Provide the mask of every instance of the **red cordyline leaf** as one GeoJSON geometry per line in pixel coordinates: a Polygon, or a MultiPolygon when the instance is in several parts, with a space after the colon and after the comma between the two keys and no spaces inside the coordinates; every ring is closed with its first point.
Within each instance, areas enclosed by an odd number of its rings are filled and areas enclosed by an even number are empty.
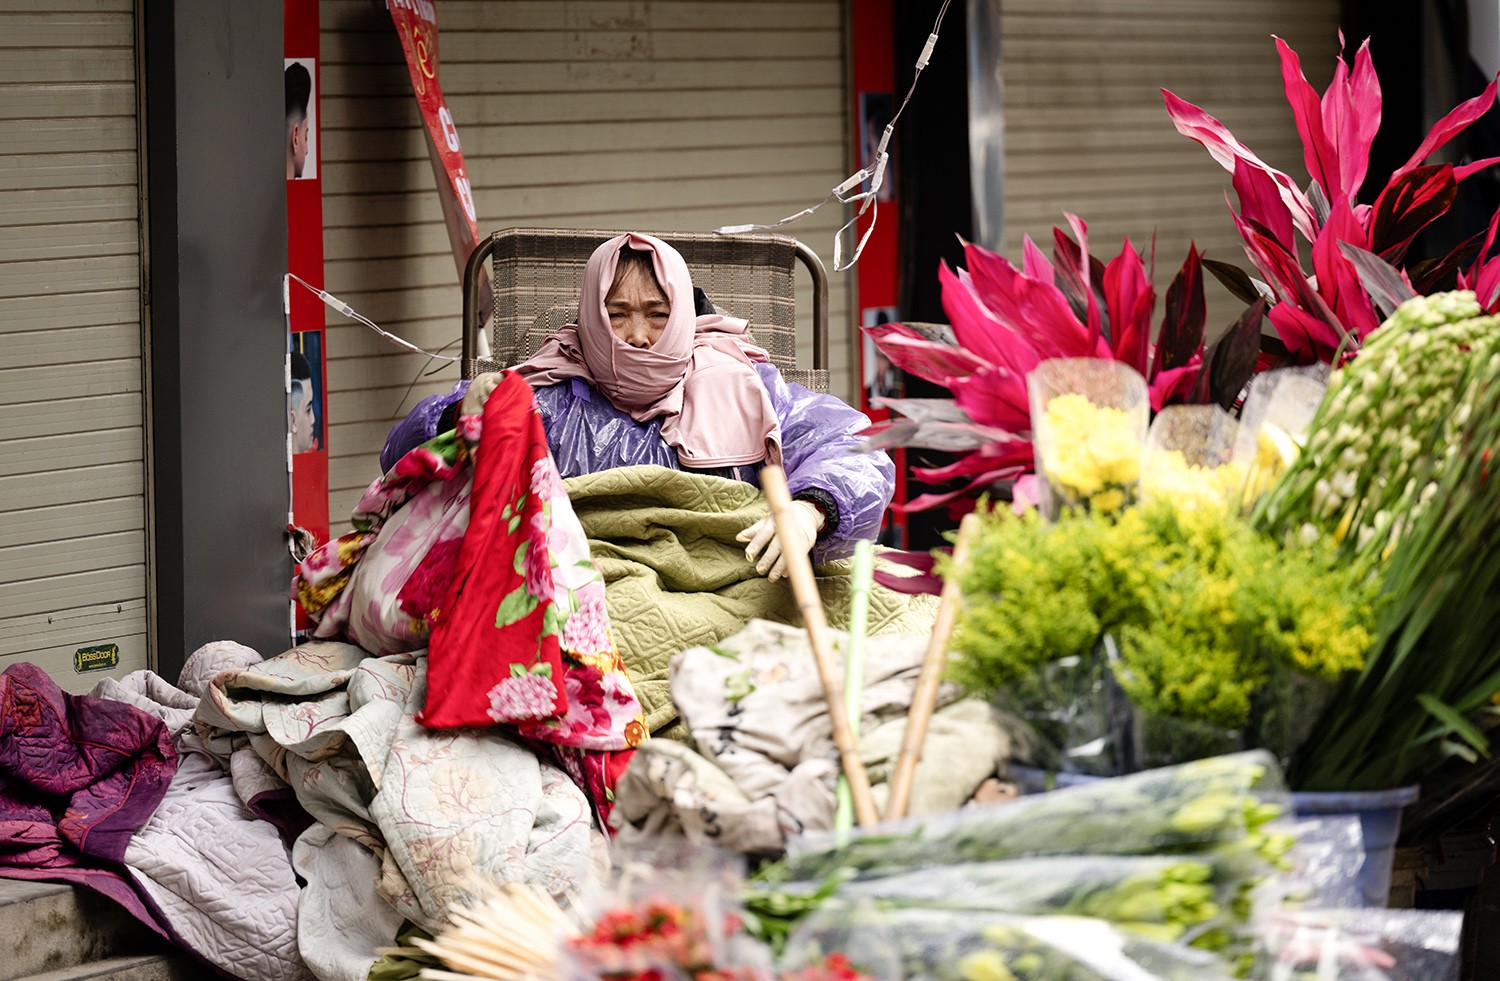
{"type": "Polygon", "coordinates": [[[1382,316],[1387,317],[1394,313],[1401,303],[1418,295],[1413,289],[1407,273],[1397,269],[1374,254],[1347,242],[1339,242],[1337,246],[1354,267],[1359,276],[1361,284],[1382,316]]]}
{"type": "Polygon", "coordinates": [[[1290,361],[1294,364],[1311,364],[1319,362],[1330,363],[1341,338],[1331,326],[1292,304],[1283,302],[1272,306],[1267,315],[1288,350],[1290,361]]]}
{"type": "Polygon", "coordinates": [[[1368,241],[1353,241],[1359,246],[1375,253],[1388,262],[1400,263],[1410,242],[1423,228],[1448,211],[1457,195],[1457,183],[1452,166],[1444,163],[1415,169],[1387,185],[1375,202],[1368,241]]]}
{"type": "MultiPolygon", "coordinates": [[[[1467,281],[1476,281],[1480,272],[1489,262],[1488,254],[1495,241],[1500,228],[1500,210],[1497,210],[1492,216],[1486,230],[1484,240],[1467,272],[1467,281]]],[[[1481,299],[1481,303],[1487,311],[1490,307],[1481,299]]]]}
{"type": "Polygon", "coordinates": [[[1112,332],[1114,358],[1129,365],[1146,377],[1149,370],[1148,360],[1151,330],[1151,318],[1155,304],[1155,294],[1141,258],[1127,237],[1119,255],[1105,266],[1103,285],[1112,332]]]}
{"type": "Polygon", "coordinates": [[[1445,257],[1420,260],[1404,270],[1416,294],[1425,295],[1439,290],[1442,284],[1457,271],[1474,262],[1480,251],[1485,232],[1481,230],[1457,245],[1445,257]]]}
{"type": "MultiPolygon", "coordinates": [[[[1393,173],[1387,187],[1422,164],[1424,160],[1483,115],[1495,102],[1497,86],[1492,80],[1481,94],[1458,105],[1434,125],[1410,159],[1393,173]]],[[[1463,177],[1474,171],[1466,168],[1463,177]]]]}
{"type": "Polygon", "coordinates": [[[1343,187],[1337,151],[1325,133],[1323,122],[1323,107],[1315,90],[1302,73],[1298,56],[1280,37],[1274,37],[1279,56],[1285,96],[1292,109],[1297,128],[1303,144],[1304,161],[1309,173],[1318,183],[1330,201],[1349,197],[1352,193],[1343,187]]]}
{"type": "Polygon", "coordinates": [[[941,493],[924,494],[903,504],[892,503],[891,508],[902,513],[916,512],[933,508],[978,491],[988,489],[997,482],[1015,478],[1029,471],[1029,466],[1015,465],[984,473],[960,489],[941,493]]]}
{"type": "Polygon", "coordinates": [[[1194,394],[1203,367],[1200,358],[1195,355],[1193,361],[1184,366],[1160,372],[1147,388],[1152,410],[1156,412],[1168,405],[1181,404],[1194,401],[1194,394]]]}
{"type": "Polygon", "coordinates": [[[968,376],[988,364],[964,349],[896,333],[889,333],[875,341],[878,347],[895,366],[916,376],[949,388],[955,380],[968,376]]]}
{"type": "MultiPolygon", "coordinates": [[[[1381,120],[1382,98],[1378,79],[1374,69],[1367,38],[1356,52],[1352,74],[1341,56],[1337,61],[1335,78],[1323,100],[1323,123],[1325,132],[1337,148],[1342,188],[1350,199],[1359,192],[1367,172],[1370,151],[1381,120]]],[[[1340,31],[1340,50],[1344,47],[1343,35],[1340,31]]]]}
{"type": "MultiPolygon", "coordinates": [[[[952,326],[957,343],[986,363],[1000,366],[1024,375],[1034,368],[1044,355],[1029,339],[1011,329],[1011,325],[977,293],[972,279],[961,270],[956,273],[943,264],[939,269],[942,304],[952,326]]],[[[1079,329],[1074,321],[1072,328],[1076,334],[1079,329]]]]}
{"type": "Polygon", "coordinates": [[[1151,315],[1157,305],[1157,294],[1146,275],[1146,267],[1130,240],[1125,238],[1125,247],[1104,269],[1104,304],[1110,313],[1110,340],[1115,348],[1115,361],[1126,363],[1145,377],[1149,367],[1146,362],[1151,346],[1151,315]]]}
{"type": "Polygon", "coordinates": [[[1383,320],[1376,312],[1355,267],[1338,246],[1342,241],[1363,247],[1364,235],[1347,203],[1341,199],[1331,203],[1329,217],[1313,249],[1313,262],[1320,294],[1343,326],[1361,340],[1383,320]]]}
{"type": "Polygon", "coordinates": [[[859,328],[877,344],[888,336],[902,336],[920,340],[926,339],[921,333],[908,325],[897,322],[888,322],[859,328]]]}
{"type": "Polygon", "coordinates": [[[1481,306],[1487,311],[1494,311],[1500,298],[1500,257],[1494,257],[1483,263],[1479,268],[1474,278],[1472,287],[1481,306]]]}
{"type": "MultiPolygon", "coordinates": [[[[1088,298],[1091,291],[1094,297],[1096,308],[1101,298],[1104,265],[1095,257],[1089,256],[1086,260],[1090,271],[1089,282],[1085,284],[1079,273],[1084,261],[1082,250],[1060,227],[1054,226],[1053,231],[1054,244],[1053,259],[1058,278],[1056,284],[1063,291],[1071,310],[1080,324],[1086,323],[1088,315],[1088,298]]],[[[1105,334],[1112,334],[1106,310],[1101,310],[1102,329],[1105,334]]]]}
{"type": "Polygon", "coordinates": [[[953,392],[956,402],[978,424],[1003,429],[1010,432],[1024,431],[1030,428],[1030,411],[1025,376],[1000,367],[983,367],[964,379],[954,378],[948,386],[953,392]]]}
{"type": "Polygon", "coordinates": [[[1202,272],[1202,260],[1194,244],[1190,243],[1189,254],[1168,288],[1164,314],[1151,370],[1147,377],[1152,380],[1162,371],[1186,365],[1194,355],[1202,350],[1207,315],[1202,272]]]}
{"type": "Polygon", "coordinates": [[[1240,214],[1266,227],[1276,242],[1289,252],[1296,254],[1292,217],[1283,203],[1276,184],[1266,172],[1237,158],[1233,166],[1232,184],[1240,203],[1240,214]]]}
{"type": "Polygon", "coordinates": [[[1243,218],[1231,210],[1231,216],[1242,239],[1247,255],[1281,297],[1308,308],[1316,303],[1315,295],[1295,256],[1276,242],[1268,230],[1254,222],[1243,218]]]}
{"type": "Polygon", "coordinates": [[[1216,404],[1227,410],[1232,410],[1235,401],[1256,371],[1261,370],[1261,328],[1266,308],[1266,299],[1259,298],[1243,311],[1236,319],[1203,353],[1201,361],[1204,367],[1200,372],[1192,396],[1186,400],[1195,404],[1216,404]]]}
{"type": "Polygon", "coordinates": [[[1025,275],[1031,278],[1050,285],[1056,285],[1056,276],[1054,268],[1029,235],[1025,235],[1023,245],[1023,271],[1025,275]]]}
{"type": "Polygon", "coordinates": [[[1167,110],[1178,132],[1200,143],[1223,168],[1232,174],[1236,158],[1264,172],[1275,184],[1293,223],[1309,242],[1315,238],[1316,221],[1310,202],[1288,175],[1268,165],[1235,138],[1218,120],[1194,105],[1163,89],[1163,95],[1167,110]]]}
{"type": "Polygon", "coordinates": [[[993,442],[948,465],[930,468],[912,467],[912,473],[925,482],[938,483],[957,478],[1018,466],[1029,469],[1034,461],[1033,444],[1027,439],[1014,438],[993,442]]]}
{"type": "MultiPolygon", "coordinates": [[[[1087,240],[1087,224],[1079,217],[1071,213],[1065,213],[1065,217],[1076,238],[1080,252],[1079,276],[1088,281],[1091,273],[1087,240]]],[[[1091,289],[1086,292],[1086,300],[1088,339],[1088,349],[1095,349],[1100,342],[1102,335],[1102,325],[1099,306],[1095,292],[1091,289]]]]}
{"type": "Polygon", "coordinates": [[[1455,180],[1461,182],[1469,176],[1478,171],[1500,163],[1500,156],[1496,156],[1479,160],[1463,165],[1454,168],[1455,180]]]}
{"type": "MultiPolygon", "coordinates": [[[[1042,358],[1107,355],[1107,346],[1089,343],[1088,332],[1073,314],[1065,296],[1055,285],[1028,279],[1002,257],[970,243],[966,248],[967,270],[958,271],[959,279],[970,283],[977,300],[986,307],[993,317],[1020,337],[1025,338],[1042,358]]],[[[947,288],[943,292],[946,310],[947,288]]]]}
{"type": "Polygon", "coordinates": [[[1331,328],[1335,336],[1341,337],[1345,331],[1337,316],[1310,282],[1293,256],[1274,242],[1263,228],[1244,220],[1231,212],[1248,254],[1287,302],[1301,308],[1313,319],[1320,320],[1331,328]]]}

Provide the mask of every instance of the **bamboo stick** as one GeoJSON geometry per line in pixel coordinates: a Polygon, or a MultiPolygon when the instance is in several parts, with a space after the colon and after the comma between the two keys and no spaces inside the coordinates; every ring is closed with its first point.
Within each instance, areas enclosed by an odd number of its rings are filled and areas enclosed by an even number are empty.
{"type": "MultiPolygon", "coordinates": [[[[795,549],[784,553],[788,575],[809,639],[832,725],[834,739],[853,800],[856,819],[861,826],[869,827],[878,823],[878,813],[873,802],[868,776],[858,751],[857,741],[853,735],[845,703],[842,683],[834,670],[823,606],[808,556],[795,549]]],[[[786,542],[788,514],[792,502],[783,471],[779,466],[769,465],[760,471],[761,486],[768,502],[778,538],[786,542]]]]}
{"type": "MultiPolygon", "coordinates": [[[[857,740],[860,735],[865,648],[870,590],[873,579],[874,543],[868,540],[860,540],[856,546],[850,578],[850,608],[845,662],[844,683],[846,710],[850,717],[852,735],[857,740]]],[[[853,825],[853,805],[847,779],[841,775],[838,781],[834,830],[842,841],[853,825]]]]}
{"type": "Polygon", "coordinates": [[[949,574],[945,579],[932,634],[922,661],[890,787],[884,819],[890,822],[905,817],[917,765],[920,759],[928,727],[935,708],[946,659],[948,643],[956,623],[961,595],[958,584],[958,571],[967,558],[968,547],[978,527],[978,514],[970,513],[961,520],[949,574]]]}

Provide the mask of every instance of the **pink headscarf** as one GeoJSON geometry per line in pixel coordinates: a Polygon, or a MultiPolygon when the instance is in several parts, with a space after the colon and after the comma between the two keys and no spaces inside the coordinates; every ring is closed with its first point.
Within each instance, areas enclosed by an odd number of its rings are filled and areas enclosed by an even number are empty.
{"type": "Polygon", "coordinates": [[[767,391],[751,365],[768,360],[767,352],[746,340],[747,321],[716,315],[695,317],[691,277],[683,257],[669,244],[649,235],[627,233],[602,243],[590,257],[583,274],[578,322],[558,329],[518,371],[533,388],[547,386],[569,378],[583,378],[604,393],[615,406],[641,422],[663,416],[662,435],[684,465],[700,469],[781,460],[779,423],[767,391]],[[671,307],[668,322],[656,344],[638,349],[617,338],[611,329],[605,303],[618,263],[620,250],[625,246],[653,253],[653,269],[671,307]]]}

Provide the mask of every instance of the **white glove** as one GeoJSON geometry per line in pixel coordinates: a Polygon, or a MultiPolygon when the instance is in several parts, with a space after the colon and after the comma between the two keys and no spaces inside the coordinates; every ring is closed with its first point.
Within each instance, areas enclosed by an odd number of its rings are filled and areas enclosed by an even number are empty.
{"type": "Polygon", "coordinates": [[[746,549],[746,559],[755,565],[758,574],[765,575],[774,582],[786,573],[786,555],[794,549],[804,555],[809,553],[824,523],[824,514],[809,501],[794,500],[787,516],[786,542],[777,536],[774,520],[769,515],[745,528],[736,536],[736,540],[749,543],[746,549]]]}
{"type": "Polygon", "coordinates": [[[477,376],[470,384],[463,398],[460,409],[460,415],[482,415],[485,403],[502,380],[503,374],[499,372],[488,372],[477,376]]]}

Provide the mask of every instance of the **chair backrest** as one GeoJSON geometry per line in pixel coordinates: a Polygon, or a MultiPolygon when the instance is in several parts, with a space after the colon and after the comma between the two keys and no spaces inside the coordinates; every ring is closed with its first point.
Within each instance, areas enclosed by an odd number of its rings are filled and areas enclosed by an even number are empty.
{"type": "MultiPolygon", "coordinates": [[[[765,348],[785,378],[818,391],[827,391],[827,276],[815,253],[788,236],[666,232],[654,234],[680,250],[695,282],[720,312],[749,320],[752,341],[765,348]],[[814,353],[812,369],[798,367],[796,338],[796,266],[800,262],[808,269],[814,284],[814,353]]],[[[556,328],[575,320],[581,279],[586,261],[600,243],[621,233],[605,230],[514,228],[497,231],[474,250],[465,273],[463,374],[465,378],[525,361],[556,328]],[[494,305],[489,317],[491,357],[478,358],[478,338],[486,326],[481,291],[488,258],[494,305]]]]}

